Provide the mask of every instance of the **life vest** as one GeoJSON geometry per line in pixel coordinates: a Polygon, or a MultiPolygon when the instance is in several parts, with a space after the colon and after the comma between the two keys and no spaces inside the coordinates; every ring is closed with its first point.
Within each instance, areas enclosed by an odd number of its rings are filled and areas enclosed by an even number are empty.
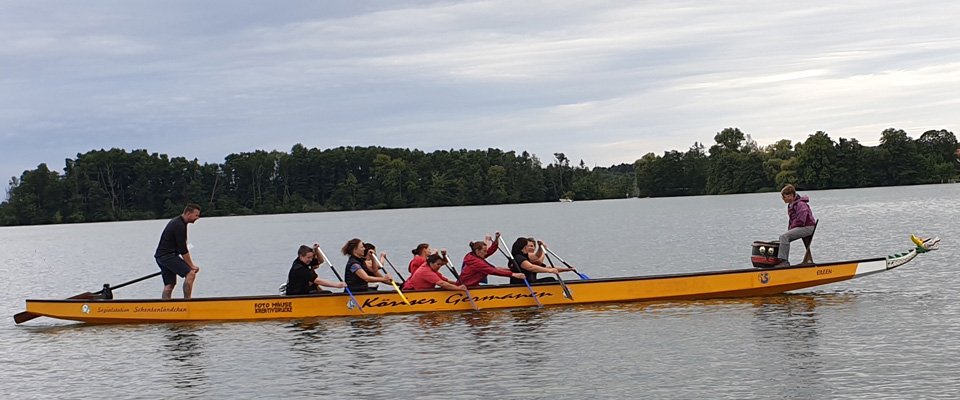
{"type": "Polygon", "coordinates": [[[368,283],[351,270],[351,265],[359,265],[366,273],[363,260],[359,259],[352,255],[349,258],[344,271],[344,280],[351,292],[359,292],[368,291],[369,289],[368,283]]]}

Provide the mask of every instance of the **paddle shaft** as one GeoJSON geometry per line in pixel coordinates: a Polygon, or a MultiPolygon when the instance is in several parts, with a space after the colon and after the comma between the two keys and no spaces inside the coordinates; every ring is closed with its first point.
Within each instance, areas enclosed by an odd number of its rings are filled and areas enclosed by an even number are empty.
{"type": "MultiPolygon", "coordinates": [[[[34,319],[42,315],[26,311],[14,315],[15,324],[19,324],[34,319]]],[[[106,286],[110,290],[118,289],[162,274],[159,271],[115,286],[106,286]]],[[[102,288],[99,292],[87,292],[76,295],[67,299],[92,299],[104,293],[102,288]]]]}
{"type": "MultiPolygon", "coordinates": [[[[391,278],[390,283],[406,305],[411,305],[407,299],[404,295],[402,291],[391,278]]],[[[376,264],[377,264],[380,269],[385,269],[381,262],[380,263],[379,259],[374,252],[373,259],[376,264]]]]}
{"type": "MultiPolygon", "coordinates": [[[[501,244],[501,246],[498,246],[498,250],[509,260],[509,262],[516,266],[520,273],[523,273],[523,269],[513,258],[510,254],[503,249],[506,248],[506,244],[501,237],[497,237],[501,244]]],[[[542,304],[539,300],[536,293],[533,290],[527,278],[525,272],[523,279],[524,283],[530,292],[538,307],[542,307],[542,304]]]]}
{"type": "MultiPolygon", "coordinates": [[[[464,286],[466,294],[470,303],[472,307],[475,311],[479,309],[474,300],[470,292],[465,283],[461,281],[460,283],[464,286]]],[[[444,253],[445,264],[450,271],[456,278],[459,282],[460,278],[458,274],[457,274],[455,270],[452,266],[448,257],[444,253]]]]}
{"type": "Polygon", "coordinates": [[[446,254],[444,254],[444,258],[446,265],[448,269],[454,276],[456,280],[460,280],[460,276],[456,271],[446,254]]]}
{"type": "Polygon", "coordinates": [[[544,248],[548,254],[552,255],[555,257],[568,268],[572,269],[581,279],[586,280],[591,279],[586,275],[581,273],[575,268],[569,264],[558,255],[551,250],[547,247],[544,247],[544,248]]]}
{"type": "MultiPolygon", "coordinates": [[[[325,262],[330,268],[340,282],[345,283],[344,279],[343,279],[329,260],[321,248],[317,247],[315,249],[319,252],[321,257],[323,258],[325,262]]],[[[364,313],[361,305],[356,299],[351,291],[348,286],[343,287],[353,302],[357,305],[358,309],[361,313],[364,313]]]]}
{"type": "Polygon", "coordinates": [[[401,285],[405,285],[405,280],[389,259],[385,255],[384,258],[394,271],[401,280],[401,285]]]}
{"type": "Polygon", "coordinates": [[[155,272],[155,273],[139,278],[114,286],[112,286],[108,289],[112,290],[121,288],[153,277],[157,276],[161,274],[161,272],[155,272]]]}
{"type": "MultiPolygon", "coordinates": [[[[565,297],[572,301],[573,299],[572,292],[570,291],[561,277],[559,273],[554,274],[559,281],[565,297]]],[[[550,254],[545,254],[548,261],[552,268],[556,268],[552,260],[549,255],[550,254]]]]}

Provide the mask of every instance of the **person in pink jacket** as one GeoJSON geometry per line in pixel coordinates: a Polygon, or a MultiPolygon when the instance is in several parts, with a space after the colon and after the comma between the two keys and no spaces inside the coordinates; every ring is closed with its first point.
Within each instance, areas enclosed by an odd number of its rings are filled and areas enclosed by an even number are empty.
{"type": "Polygon", "coordinates": [[[781,235],[779,239],[779,246],[778,257],[781,261],[774,267],[785,267],[790,266],[789,259],[789,254],[790,242],[810,236],[813,234],[816,221],[808,204],[809,200],[809,196],[798,196],[793,185],[788,184],[781,191],[782,199],[787,205],[787,211],[789,220],[788,231],[781,235]]]}

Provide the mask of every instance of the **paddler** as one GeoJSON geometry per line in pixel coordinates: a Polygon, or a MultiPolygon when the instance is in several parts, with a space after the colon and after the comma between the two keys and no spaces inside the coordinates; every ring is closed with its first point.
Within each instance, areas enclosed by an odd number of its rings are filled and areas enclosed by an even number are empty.
{"type": "MultiPolygon", "coordinates": [[[[541,241],[537,241],[533,238],[527,238],[521,237],[516,240],[512,246],[511,253],[516,265],[511,265],[511,271],[523,273],[526,277],[528,283],[545,282],[553,282],[557,280],[552,277],[537,278],[537,273],[545,273],[556,274],[562,272],[572,271],[572,268],[560,268],[546,267],[544,263],[544,248],[545,244],[541,241]]],[[[522,278],[511,278],[511,284],[524,283],[522,278]]]]}
{"type": "Polygon", "coordinates": [[[291,268],[289,272],[285,292],[286,295],[296,295],[326,293],[332,293],[328,291],[320,289],[320,286],[335,288],[343,288],[347,285],[342,282],[335,282],[319,278],[315,270],[322,262],[322,257],[318,256],[319,252],[319,245],[315,243],[313,248],[305,245],[301,245],[298,250],[298,257],[294,260],[291,268]]]}
{"type": "Polygon", "coordinates": [[[467,287],[455,284],[447,278],[441,275],[438,271],[446,262],[445,256],[446,252],[430,254],[426,259],[426,265],[419,267],[404,284],[403,290],[420,290],[433,289],[438,287],[448,290],[456,290],[465,291],[467,287]]]}
{"type": "MultiPolygon", "coordinates": [[[[346,243],[341,249],[343,255],[348,256],[348,260],[344,272],[344,281],[352,293],[370,291],[369,283],[384,283],[389,284],[393,281],[391,276],[387,272],[380,276],[372,276],[368,274],[365,268],[365,261],[368,253],[364,245],[363,241],[357,238],[353,238],[346,243]]],[[[374,250],[369,251],[374,253],[374,250]]]]}
{"type": "Polygon", "coordinates": [[[469,246],[471,251],[464,256],[461,270],[460,279],[455,283],[465,285],[468,287],[475,287],[484,282],[488,275],[494,275],[514,278],[521,281],[525,276],[519,272],[513,272],[507,268],[496,267],[486,260],[497,251],[500,233],[496,231],[496,240],[492,239],[489,235],[482,241],[469,242],[469,246]]]}
{"type": "Polygon", "coordinates": [[[416,271],[416,269],[426,264],[426,257],[431,254],[430,247],[429,243],[420,243],[417,247],[411,250],[413,257],[408,265],[408,270],[411,275],[416,271]]]}
{"type": "MultiPolygon", "coordinates": [[[[384,277],[385,269],[382,273],[380,266],[384,264],[386,259],[386,253],[382,252],[379,256],[379,264],[376,259],[378,257],[376,247],[374,244],[365,241],[364,246],[366,256],[364,260],[364,269],[367,274],[374,277],[384,277]]],[[[377,290],[378,286],[374,285],[370,290],[377,290]]]]}

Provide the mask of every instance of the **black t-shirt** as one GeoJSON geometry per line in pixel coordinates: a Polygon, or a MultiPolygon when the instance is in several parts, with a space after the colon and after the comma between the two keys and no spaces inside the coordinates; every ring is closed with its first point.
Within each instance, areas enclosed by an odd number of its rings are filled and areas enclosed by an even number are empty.
{"type": "Polygon", "coordinates": [[[188,253],[187,242],[187,223],[183,220],[182,216],[178,216],[171,219],[165,227],[161,235],[155,254],[157,258],[173,254],[180,255],[188,253]]]}
{"type": "MultiPolygon", "coordinates": [[[[519,267],[525,261],[530,261],[526,253],[522,253],[513,255],[516,265],[510,265],[511,271],[516,272],[522,272],[526,277],[528,282],[536,282],[537,278],[537,273],[529,271],[519,267]]],[[[515,284],[524,283],[522,279],[518,279],[511,277],[510,280],[510,284],[515,284]]]]}
{"type": "MultiPolygon", "coordinates": [[[[294,261],[290,270],[286,287],[286,295],[292,295],[307,294],[316,291],[315,282],[318,276],[314,269],[306,265],[297,258],[294,261]]],[[[319,265],[318,260],[315,259],[312,265],[319,265]]]]}

